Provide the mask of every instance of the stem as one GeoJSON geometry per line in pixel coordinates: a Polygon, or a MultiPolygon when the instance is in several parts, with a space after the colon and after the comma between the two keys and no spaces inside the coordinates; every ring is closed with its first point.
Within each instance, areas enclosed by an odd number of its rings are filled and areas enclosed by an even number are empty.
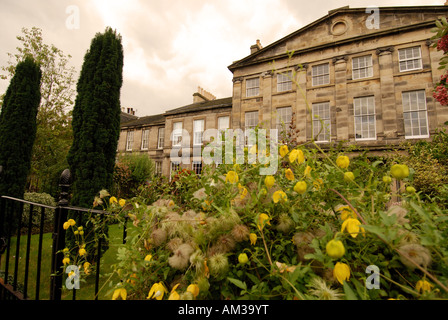
{"type": "Polygon", "coordinates": [[[346,202],[348,206],[352,209],[362,222],[365,225],[367,225],[366,221],[364,219],[359,213],[353,206],[344,196],[334,189],[330,188],[329,190],[334,192],[346,202]]]}
{"type": "Polygon", "coordinates": [[[262,229],[260,227],[260,232],[263,242],[266,252],[267,257],[270,264],[272,266],[273,264],[270,256],[269,253],[266,242],[264,236],[262,229]]]}

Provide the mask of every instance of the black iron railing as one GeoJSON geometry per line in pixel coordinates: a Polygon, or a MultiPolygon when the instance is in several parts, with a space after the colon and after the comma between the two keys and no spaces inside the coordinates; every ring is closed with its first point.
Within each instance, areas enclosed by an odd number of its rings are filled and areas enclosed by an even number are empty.
{"type": "MultiPolygon", "coordinates": [[[[69,206],[70,171],[67,169],[61,174],[60,185],[61,190],[57,206],[50,206],[6,196],[0,196],[0,300],[17,299],[30,299],[29,285],[31,281],[35,281],[35,290],[34,295],[31,299],[40,300],[41,283],[49,286],[49,300],[61,300],[64,274],[63,269],[63,250],[66,246],[65,230],[62,225],[67,221],[68,212],[72,212],[78,217],[84,214],[99,214],[102,220],[111,213],[104,211],[69,206]],[[52,242],[51,257],[43,255],[44,222],[46,218],[47,210],[54,210],[54,221],[52,233],[52,242]],[[31,261],[31,239],[33,231],[38,234],[37,255],[36,260],[31,261]],[[46,259],[51,259],[51,274],[49,278],[42,279],[42,262],[46,259]],[[20,255],[22,246],[21,241],[25,235],[26,240],[24,268],[19,268],[20,255]],[[29,205],[29,213],[26,221],[22,221],[24,205],[29,205]],[[32,223],[36,211],[35,208],[39,208],[39,226],[32,223]],[[34,279],[30,279],[30,268],[35,268],[34,279]],[[23,283],[19,283],[19,275],[23,271],[23,283]],[[14,259],[14,263],[11,267],[11,259],[14,259]]],[[[94,298],[98,299],[100,273],[101,250],[103,238],[99,236],[97,246],[95,280],[94,298]]],[[[123,229],[123,244],[126,238],[126,224],[123,229]]],[[[76,289],[73,287],[73,299],[76,299],[76,289]]]]}

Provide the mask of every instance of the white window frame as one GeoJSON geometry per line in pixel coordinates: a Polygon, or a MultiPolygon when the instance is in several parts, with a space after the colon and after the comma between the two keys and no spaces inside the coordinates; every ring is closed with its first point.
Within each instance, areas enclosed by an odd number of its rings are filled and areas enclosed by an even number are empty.
{"type": "Polygon", "coordinates": [[[403,72],[416,70],[420,70],[423,68],[422,65],[422,60],[421,47],[419,46],[414,46],[416,47],[411,47],[399,49],[398,50],[399,68],[400,72],[403,72]],[[413,67],[408,68],[408,63],[409,63],[412,62],[413,67]],[[418,61],[418,65],[416,68],[415,63],[417,61],[418,61]],[[419,53],[416,57],[415,53],[417,52],[419,53]],[[401,68],[404,63],[405,67],[401,68]]]}
{"type": "Polygon", "coordinates": [[[352,60],[352,79],[354,80],[372,77],[373,75],[373,68],[372,55],[365,55],[367,56],[354,57],[352,60]]]}
{"type": "Polygon", "coordinates": [[[192,171],[194,171],[196,175],[200,176],[202,173],[202,161],[192,161],[192,171]]]}
{"type": "Polygon", "coordinates": [[[127,133],[126,144],[126,151],[132,151],[133,144],[134,138],[134,132],[133,130],[129,130],[127,133]]]}
{"type": "Polygon", "coordinates": [[[260,82],[260,78],[258,77],[254,78],[251,78],[246,80],[246,97],[251,97],[258,96],[259,94],[260,82]]]}
{"type": "Polygon", "coordinates": [[[329,63],[326,63],[322,64],[316,65],[312,67],[312,86],[315,86],[326,85],[330,83],[330,67],[329,63]]]}
{"type": "Polygon", "coordinates": [[[354,117],[355,139],[356,141],[373,140],[377,140],[376,125],[376,121],[375,100],[374,96],[367,96],[363,97],[356,97],[353,101],[354,117]],[[362,137],[357,137],[357,133],[360,128],[361,132],[365,131],[364,127],[367,123],[367,131],[369,135],[368,137],[362,137]],[[370,136],[371,132],[371,119],[373,119],[373,136],[370,136]],[[367,118],[367,122],[365,121],[367,118]]]}
{"type": "Polygon", "coordinates": [[[280,132],[285,131],[285,132],[289,131],[289,127],[292,121],[292,107],[288,106],[289,107],[283,107],[277,108],[276,127],[279,133],[280,132]]]}
{"type": "Polygon", "coordinates": [[[181,146],[182,138],[183,122],[173,122],[172,141],[172,146],[175,147],[181,146]]]}
{"type": "Polygon", "coordinates": [[[249,141],[250,143],[247,129],[254,129],[258,124],[258,118],[259,114],[258,111],[250,111],[245,113],[245,128],[246,146],[250,147],[253,146],[249,144],[249,141]]]}
{"type": "Polygon", "coordinates": [[[193,121],[193,145],[202,145],[203,141],[203,134],[205,126],[205,120],[203,119],[198,119],[193,121]]]}
{"type": "Polygon", "coordinates": [[[292,90],[292,72],[290,71],[285,71],[287,72],[278,73],[277,76],[277,92],[283,92],[292,90]]]}
{"type": "Polygon", "coordinates": [[[312,105],[313,133],[313,138],[317,138],[315,142],[322,143],[330,142],[331,138],[331,117],[330,102],[321,102],[319,103],[315,103],[312,105]],[[324,123],[324,127],[321,132],[322,121],[324,123]],[[321,133],[318,135],[319,131],[321,133]]]}
{"type": "Polygon", "coordinates": [[[156,175],[161,175],[162,173],[162,163],[164,162],[157,160],[155,162],[155,168],[154,170],[156,175]]]}
{"type": "Polygon", "coordinates": [[[402,92],[403,113],[403,117],[405,132],[405,139],[410,139],[429,138],[429,128],[427,108],[426,98],[426,94],[425,90],[416,90],[412,91],[402,92]],[[414,134],[414,129],[418,128],[419,134],[414,134]],[[422,128],[425,128],[426,134],[422,134],[422,128]],[[418,127],[412,123],[418,122],[418,127]],[[409,121],[405,119],[409,117],[409,121]],[[411,134],[407,134],[410,130],[411,134]],[[424,115],[424,120],[422,115],[424,115]],[[408,122],[408,126],[406,123],[408,122]]]}
{"type": "Polygon", "coordinates": [[[149,135],[150,129],[148,128],[143,128],[142,131],[142,139],[141,150],[148,150],[149,146],[149,135]]]}
{"type": "Polygon", "coordinates": [[[160,127],[159,129],[158,127],[158,137],[157,148],[159,149],[163,149],[164,147],[165,133],[165,129],[164,127],[160,127]]]}

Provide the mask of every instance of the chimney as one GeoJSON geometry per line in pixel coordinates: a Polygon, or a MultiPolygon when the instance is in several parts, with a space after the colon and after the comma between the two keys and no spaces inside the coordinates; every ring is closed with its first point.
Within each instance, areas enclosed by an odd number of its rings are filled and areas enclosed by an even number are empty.
{"type": "Polygon", "coordinates": [[[196,103],[214,100],[217,98],[214,95],[209,92],[198,86],[198,90],[197,92],[193,94],[193,103],[196,103]]]}
{"type": "Polygon", "coordinates": [[[261,41],[257,39],[255,44],[250,47],[251,54],[252,54],[262,49],[263,48],[260,42],[261,41]]]}

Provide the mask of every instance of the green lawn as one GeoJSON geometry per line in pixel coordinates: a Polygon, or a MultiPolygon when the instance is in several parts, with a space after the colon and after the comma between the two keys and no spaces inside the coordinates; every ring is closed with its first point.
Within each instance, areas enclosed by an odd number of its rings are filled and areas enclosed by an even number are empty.
{"type": "MultiPolygon", "coordinates": [[[[109,230],[109,237],[110,239],[109,248],[101,259],[100,281],[99,284],[100,291],[98,297],[101,300],[110,300],[112,296],[106,295],[110,289],[107,283],[109,276],[105,276],[111,272],[110,266],[115,263],[117,250],[117,246],[122,243],[123,229],[118,225],[110,225],[109,230]]],[[[51,262],[52,240],[52,234],[48,233],[43,235],[42,250],[41,275],[39,299],[44,300],[49,299],[50,287],[51,262]]],[[[28,297],[35,300],[36,294],[37,259],[39,235],[31,235],[31,244],[28,283],[28,297]]],[[[76,291],[76,300],[93,300],[95,287],[95,274],[93,271],[92,274],[81,280],[80,289],[76,291]]],[[[27,236],[21,236],[20,241],[20,245],[18,281],[19,285],[24,283],[27,236]]],[[[15,259],[16,238],[11,238],[11,254],[9,264],[9,275],[11,276],[14,271],[15,259]]],[[[63,289],[62,294],[62,299],[69,300],[73,297],[72,290],[63,289]]],[[[1,256],[0,275],[3,276],[6,252],[1,256]]]]}

